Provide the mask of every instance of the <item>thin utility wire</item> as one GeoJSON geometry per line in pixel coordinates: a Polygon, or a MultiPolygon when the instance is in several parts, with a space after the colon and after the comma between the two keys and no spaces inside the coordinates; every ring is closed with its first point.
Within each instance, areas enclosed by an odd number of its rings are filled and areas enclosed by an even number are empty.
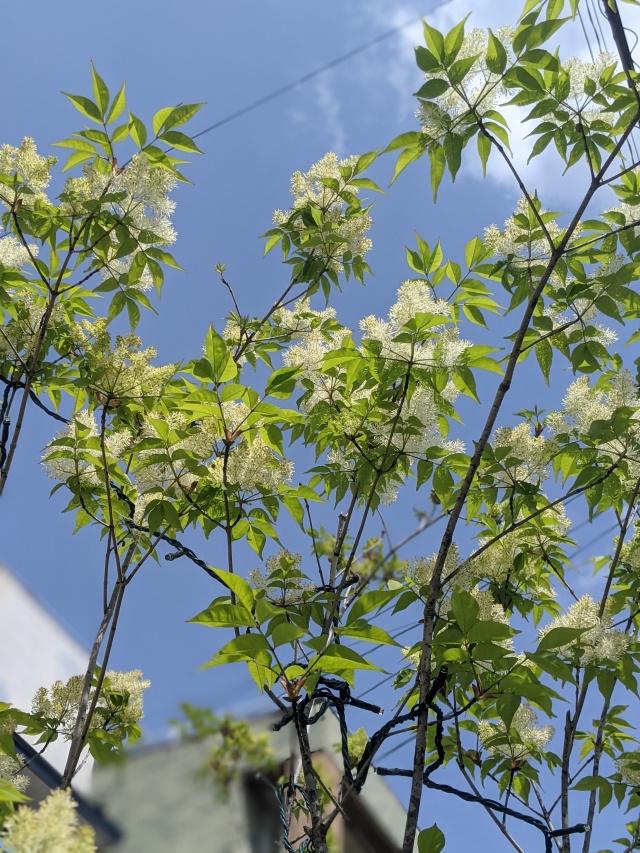
{"type": "MultiPolygon", "coordinates": [[[[379,43],[397,34],[425,16],[415,16],[399,25],[388,30],[318,68],[271,92],[252,103],[228,115],[194,135],[192,138],[198,138],[233,121],[242,116],[285,94],[295,88],[317,77],[331,69],[364,52],[379,43]]],[[[452,0],[443,0],[432,7],[431,12],[449,4],[452,0]]]]}

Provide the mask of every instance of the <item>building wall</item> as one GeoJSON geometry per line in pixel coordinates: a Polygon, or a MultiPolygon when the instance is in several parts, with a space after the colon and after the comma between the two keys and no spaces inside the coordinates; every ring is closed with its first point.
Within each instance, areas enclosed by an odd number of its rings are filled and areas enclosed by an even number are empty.
{"type": "MultiPolygon", "coordinates": [[[[30,711],[34,695],[40,687],[49,687],[57,680],[65,681],[72,676],[84,673],[88,658],[88,651],[70,635],[28,589],[4,567],[0,566],[0,700],[8,702],[20,709],[30,711]]],[[[67,746],[61,739],[48,747],[44,755],[54,767],[62,772],[67,754],[67,746]]],[[[76,778],[75,787],[85,793],[89,787],[92,762],[90,758],[76,778]]]]}

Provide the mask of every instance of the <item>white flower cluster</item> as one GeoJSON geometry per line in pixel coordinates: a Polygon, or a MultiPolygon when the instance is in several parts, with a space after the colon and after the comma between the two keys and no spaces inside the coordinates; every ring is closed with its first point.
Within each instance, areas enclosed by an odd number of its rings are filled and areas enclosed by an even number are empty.
{"type": "Polygon", "coordinates": [[[142,350],[140,338],[132,334],[117,337],[113,347],[106,319],[98,319],[93,322],[86,320],[72,325],[71,334],[77,348],[82,352],[83,358],[82,368],[88,376],[92,388],[96,394],[101,395],[109,402],[115,401],[140,400],[144,397],[158,397],[166,384],[175,372],[175,365],[155,367],[150,364],[156,356],[156,350],[152,347],[142,350]]]}
{"type": "Polygon", "coordinates": [[[580,665],[584,666],[602,661],[616,662],[622,658],[629,644],[629,637],[624,632],[611,627],[612,621],[611,615],[606,609],[601,617],[598,606],[591,596],[585,594],[581,599],[573,604],[565,614],[557,617],[539,632],[540,640],[551,630],[558,627],[581,628],[588,629],[576,639],[557,650],[567,658],[574,659],[577,650],[581,650],[580,665]]]}
{"type": "Polygon", "coordinates": [[[160,489],[167,490],[176,487],[182,491],[189,490],[206,472],[195,470],[205,465],[212,482],[234,485],[244,492],[254,492],[259,488],[274,490],[291,481],[294,469],[293,463],[279,457],[265,443],[257,431],[262,425],[262,420],[252,424],[250,430],[246,423],[252,411],[245,403],[226,400],[212,417],[193,422],[183,413],[177,411],[149,416],[142,429],[142,438],[156,438],[163,433],[167,425],[170,431],[167,441],[166,460],[158,461],[158,449],[152,448],[137,452],[133,475],[139,488],[153,494],[146,495],[145,506],[160,489]]]}
{"type": "MultiPolygon", "coordinates": [[[[422,557],[416,558],[411,562],[408,577],[409,582],[417,588],[426,587],[431,581],[437,558],[435,553],[426,558],[422,557]]],[[[445,579],[453,573],[457,572],[455,583],[457,587],[468,589],[467,579],[464,573],[464,563],[460,561],[458,546],[453,542],[448,551],[442,573],[442,578],[445,579]]]]}
{"type": "MultiPolygon", "coordinates": [[[[620,553],[620,562],[632,569],[640,569],[640,522],[636,521],[632,537],[623,544],[620,553]]],[[[617,543],[617,537],[614,541],[617,543]]]]}
{"type": "MultiPolygon", "coordinates": [[[[273,217],[274,225],[285,224],[295,212],[310,205],[323,212],[323,221],[333,226],[330,233],[331,238],[338,237],[340,241],[324,240],[322,233],[318,233],[320,244],[315,248],[315,252],[326,260],[328,268],[336,272],[342,272],[342,256],[348,251],[354,256],[363,257],[371,248],[371,240],[365,236],[372,223],[371,218],[366,214],[346,215],[347,205],[336,192],[323,184],[322,179],[331,179],[337,181],[341,192],[345,191],[357,196],[359,189],[345,180],[340,171],[341,167],[353,167],[358,159],[356,155],[340,161],[334,153],[329,152],[309,169],[307,173],[297,172],[292,176],[290,192],[294,198],[293,207],[287,211],[275,210],[273,217]]],[[[307,229],[299,217],[293,226],[301,231],[307,229]]]]}
{"type": "Polygon", "coordinates": [[[325,373],[322,368],[324,355],[341,347],[344,337],[349,335],[349,329],[344,329],[339,332],[326,333],[319,329],[314,329],[303,336],[299,343],[292,344],[283,354],[283,362],[285,366],[296,366],[301,368],[302,374],[297,384],[306,388],[309,384],[313,388],[312,393],[305,398],[302,405],[305,411],[311,411],[321,400],[335,405],[347,403],[341,392],[343,382],[339,375],[325,373]]]}
{"type": "MultiPolygon", "coordinates": [[[[74,418],[63,432],[59,433],[56,439],[47,445],[41,458],[41,462],[49,478],[65,482],[72,476],[83,486],[93,486],[104,485],[103,459],[99,439],[99,430],[94,414],[85,409],[76,413],[74,418]]],[[[105,437],[105,448],[107,459],[120,459],[130,447],[133,439],[131,431],[125,427],[108,433],[105,437]]]]}
{"type": "MultiPolygon", "coordinates": [[[[452,369],[459,364],[466,349],[471,346],[471,342],[460,339],[457,326],[446,323],[451,316],[451,306],[445,300],[434,298],[429,283],[423,280],[410,280],[404,282],[397,292],[397,299],[388,312],[388,320],[381,320],[372,315],[365,318],[359,323],[365,338],[379,342],[381,346],[381,357],[406,363],[412,362],[419,366],[452,369]],[[434,339],[415,343],[397,339],[406,323],[420,314],[430,315],[442,319],[442,323],[433,327],[434,339]]],[[[450,393],[455,400],[455,389],[451,389],[450,393]]]]}
{"type": "MultiPolygon", "coordinates": [[[[6,358],[11,362],[21,366],[31,358],[38,347],[38,343],[43,331],[42,323],[47,307],[46,299],[37,295],[34,291],[25,289],[21,291],[13,290],[14,316],[8,318],[3,327],[0,337],[0,358],[6,358]]],[[[58,302],[51,313],[47,330],[63,331],[65,324],[64,307],[58,302]]]]}
{"type": "MultiPolygon", "coordinates": [[[[128,695],[126,703],[111,703],[108,692],[103,690],[96,707],[96,711],[91,722],[90,731],[104,728],[109,729],[138,723],[143,715],[143,692],[150,687],[150,681],[143,679],[140,669],[126,672],[107,670],[105,678],[109,691],[128,695]]],[[[83,680],[82,676],[74,676],[65,683],[57,680],[50,689],[40,688],[33,699],[32,708],[34,714],[40,713],[46,718],[57,721],[56,731],[67,740],[71,739],[82,694],[83,680]]]]}
{"type": "MultiPolygon", "coordinates": [[[[264,442],[259,435],[250,442],[245,439],[232,448],[228,456],[226,468],[226,479],[229,484],[238,486],[242,490],[246,492],[255,492],[258,487],[275,490],[280,486],[290,483],[295,468],[291,461],[279,458],[264,442]]],[[[224,461],[222,457],[217,457],[211,465],[210,470],[214,482],[222,483],[224,478],[224,461]]]]}
{"type": "MultiPolygon", "coordinates": [[[[177,182],[172,173],[162,168],[154,168],[143,151],[133,156],[129,164],[122,169],[114,168],[111,173],[105,174],[91,164],[84,166],[82,178],[70,178],[65,187],[65,201],[63,208],[74,214],[87,213],[82,202],[98,200],[104,195],[123,194],[118,201],[111,200],[105,204],[106,209],[119,219],[123,219],[129,227],[133,236],[139,240],[142,248],[154,245],[167,246],[175,242],[177,235],[170,221],[176,205],[169,197],[177,182]]],[[[116,258],[117,247],[113,247],[100,273],[103,279],[121,276],[129,271],[134,255],[116,258]]],[[[150,289],[152,282],[150,272],[146,269],[136,286],[144,291],[150,289]]]]}
{"type": "Polygon", "coordinates": [[[522,482],[533,483],[539,486],[549,475],[549,464],[556,449],[555,441],[546,441],[541,435],[531,435],[531,424],[524,422],[513,428],[501,427],[496,430],[492,442],[494,451],[504,448],[510,448],[511,452],[506,461],[512,458],[519,460],[512,465],[507,465],[504,471],[499,471],[494,474],[497,483],[510,487],[522,482]]]}
{"type": "Polygon", "coordinates": [[[627,753],[619,757],[615,762],[616,768],[622,777],[624,782],[629,785],[635,787],[640,787],[640,751],[636,751],[627,753]]]}
{"type": "MultiPolygon", "coordinates": [[[[464,128],[461,119],[466,116],[471,106],[481,115],[494,108],[505,92],[500,75],[492,73],[486,65],[487,35],[483,30],[476,28],[465,34],[463,42],[456,59],[459,61],[473,56],[477,58],[457,90],[451,87],[441,95],[427,101],[422,101],[416,113],[424,134],[430,140],[441,140],[449,132],[463,134],[464,128]]],[[[514,33],[511,27],[502,27],[495,34],[506,50],[508,57],[512,55],[511,44],[514,33]]],[[[429,72],[425,79],[446,78],[445,72],[429,72]]]]}
{"type": "MultiPolygon", "coordinates": [[[[543,573],[538,571],[546,549],[566,536],[572,524],[562,504],[557,504],[542,513],[534,522],[503,536],[477,555],[472,554],[462,567],[461,576],[466,578],[469,585],[477,580],[491,581],[499,585],[509,580],[513,585],[547,597],[555,595],[543,573]],[[525,555],[524,563],[517,573],[513,570],[516,559],[521,554],[525,555]]],[[[491,539],[479,539],[480,546],[488,545],[491,539]]],[[[501,511],[499,505],[495,511],[501,511]]],[[[456,583],[461,583],[460,577],[456,583]]]]}
{"type": "Polygon", "coordinates": [[[277,313],[279,326],[294,337],[302,337],[307,333],[328,321],[335,320],[336,312],[334,308],[328,306],[322,311],[312,310],[309,297],[304,297],[296,302],[292,311],[282,307],[277,313]]]}
{"type": "Polygon", "coordinates": [[[78,826],[77,805],[69,790],[53,790],[40,804],[37,809],[23,806],[7,817],[4,829],[0,835],[2,849],[10,853],[95,853],[97,849],[93,829],[86,825],[78,826]]]}
{"type": "Polygon", "coordinates": [[[266,575],[254,568],[249,574],[249,581],[255,590],[265,590],[265,597],[273,603],[283,606],[298,604],[307,598],[315,591],[315,585],[305,577],[299,569],[302,559],[301,554],[294,554],[285,549],[281,549],[276,555],[267,558],[266,563],[266,575]]]}
{"type": "Polygon", "coordinates": [[[38,255],[38,247],[34,244],[29,244],[29,250],[24,246],[15,238],[11,235],[0,238],[0,265],[8,268],[19,269],[27,264],[30,259],[29,251],[34,258],[38,255]]]}
{"type": "Polygon", "coordinates": [[[0,779],[6,780],[16,788],[19,792],[25,792],[28,786],[30,781],[28,776],[20,772],[24,765],[24,757],[19,754],[17,759],[5,754],[0,754],[0,779]]]}
{"type": "MultiPolygon", "coordinates": [[[[57,162],[57,158],[53,156],[43,157],[37,154],[36,144],[32,138],[25,137],[21,145],[17,148],[7,144],[0,146],[0,174],[9,175],[17,174],[21,180],[31,191],[30,193],[18,192],[19,198],[24,206],[30,208],[34,206],[35,201],[48,201],[45,191],[51,180],[51,170],[57,162]]],[[[8,207],[15,199],[12,197],[7,201],[2,202],[8,207]]],[[[0,196],[1,201],[5,191],[4,186],[0,196]]]]}
{"type": "MultiPolygon", "coordinates": [[[[528,223],[530,212],[529,203],[525,197],[520,197],[517,202],[515,214],[505,220],[502,231],[494,224],[485,228],[483,241],[485,246],[492,256],[502,259],[510,259],[512,264],[524,267],[535,261],[545,261],[549,259],[552,249],[544,235],[536,236],[534,240],[529,234],[540,230],[537,224],[532,228],[518,221],[518,217],[525,217],[528,223]]],[[[545,226],[552,240],[556,242],[563,231],[555,221],[545,221],[545,226]]],[[[538,213],[542,216],[546,216],[547,211],[541,208],[538,213]]],[[[574,238],[578,232],[574,231],[574,238]]]]}
{"type": "MultiPolygon", "coordinates": [[[[638,389],[630,372],[622,369],[609,381],[607,391],[598,385],[590,386],[588,377],[582,375],[570,385],[563,400],[563,409],[550,414],[546,421],[548,426],[554,434],[567,433],[578,440],[588,432],[594,421],[601,420],[609,420],[618,408],[623,407],[638,409],[640,402],[638,398],[638,389]]],[[[640,414],[637,410],[632,418],[627,434],[598,445],[598,452],[615,460],[626,457],[629,461],[629,472],[631,479],[640,475],[640,463],[637,450],[629,450],[640,440],[640,414]]]]}
{"type": "MultiPolygon", "coordinates": [[[[595,103],[594,98],[601,94],[600,77],[605,69],[616,62],[612,54],[606,51],[601,53],[590,62],[586,62],[576,57],[569,58],[563,65],[563,71],[568,75],[570,86],[569,93],[562,104],[573,112],[576,121],[587,126],[599,119],[607,119],[615,124],[615,120],[605,108],[595,103]],[[596,86],[595,95],[588,95],[585,90],[585,82],[588,77],[596,86]]],[[[549,121],[560,124],[560,120],[550,112],[548,115],[535,117],[538,122],[549,121]]]]}
{"type": "Polygon", "coordinates": [[[497,755],[516,763],[523,763],[534,757],[546,748],[553,736],[555,731],[553,726],[549,725],[537,726],[538,717],[530,706],[526,704],[521,704],[514,715],[510,726],[508,730],[503,722],[493,723],[481,720],[478,724],[478,734],[481,742],[491,755],[497,755]]]}

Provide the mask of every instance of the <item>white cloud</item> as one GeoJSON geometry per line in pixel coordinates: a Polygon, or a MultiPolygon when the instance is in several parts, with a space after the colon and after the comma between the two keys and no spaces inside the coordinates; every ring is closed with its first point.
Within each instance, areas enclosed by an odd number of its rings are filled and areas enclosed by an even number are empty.
{"type": "Polygon", "coordinates": [[[324,128],[329,140],[329,148],[341,157],[346,156],[347,135],[341,117],[341,101],[334,91],[332,85],[333,74],[329,72],[315,79],[313,86],[321,116],[319,123],[324,128]]]}

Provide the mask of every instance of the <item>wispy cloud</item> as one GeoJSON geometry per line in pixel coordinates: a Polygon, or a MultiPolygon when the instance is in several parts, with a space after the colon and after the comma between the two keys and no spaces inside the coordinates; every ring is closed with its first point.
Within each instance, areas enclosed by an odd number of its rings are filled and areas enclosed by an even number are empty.
{"type": "Polygon", "coordinates": [[[329,72],[315,79],[313,87],[321,115],[318,125],[323,127],[328,139],[329,148],[339,156],[346,156],[347,134],[341,116],[341,100],[332,87],[333,74],[329,72]]]}

